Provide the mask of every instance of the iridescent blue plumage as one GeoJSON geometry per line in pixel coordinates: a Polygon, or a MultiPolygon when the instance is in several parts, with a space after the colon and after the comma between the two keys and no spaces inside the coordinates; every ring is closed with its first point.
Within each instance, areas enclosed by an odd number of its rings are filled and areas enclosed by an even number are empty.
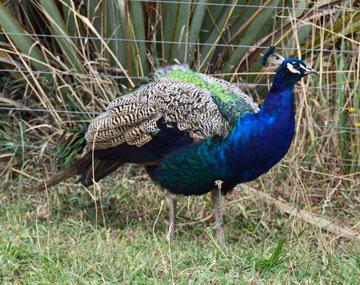
{"type": "Polygon", "coordinates": [[[153,177],[165,188],[172,192],[187,195],[202,195],[212,190],[215,186],[214,182],[221,179],[223,183],[222,191],[226,193],[238,183],[251,181],[267,171],[279,161],[280,161],[287,152],[294,134],[294,105],[293,90],[295,83],[305,75],[313,71],[300,60],[291,58],[284,61],[278,69],[269,93],[259,112],[253,114],[245,113],[239,117],[234,127],[226,138],[209,139],[200,144],[182,148],[164,157],[157,169],[153,170],[153,177]]]}

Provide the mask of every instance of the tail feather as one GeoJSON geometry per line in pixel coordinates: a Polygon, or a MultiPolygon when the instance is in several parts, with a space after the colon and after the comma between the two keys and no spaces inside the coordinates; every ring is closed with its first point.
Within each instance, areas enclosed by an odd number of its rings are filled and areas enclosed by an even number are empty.
{"type": "Polygon", "coordinates": [[[48,180],[41,183],[37,186],[29,190],[32,192],[39,192],[56,185],[65,180],[73,176],[80,175],[79,181],[85,186],[91,186],[95,180],[97,182],[106,176],[110,174],[123,164],[123,162],[112,161],[108,161],[96,159],[93,160],[92,156],[89,154],[77,160],[66,169],[57,173],[48,180]]]}
{"type": "Polygon", "coordinates": [[[100,181],[100,180],[113,172],[119,167],[123,164],[123,162],[99,160],[95,159],[94,162],[90,161],[89,165],[88,165],[79,170],[78,174],[82,175],[81,176],[79,180],[85,187],[92,185],[94,181],[96,182],[100,181]]]}
{"type": "Polygon", "coordinates": [[[29,190],[32,192],[39,192],[56,185],[61,182],[77,174],[79,169],[83,164],[87,164],[88,163],[89,157],[85,156],[77,160],[66,169],[57,173],[48,180],[45,181],[41,183],[35,187],[29,190]]]}

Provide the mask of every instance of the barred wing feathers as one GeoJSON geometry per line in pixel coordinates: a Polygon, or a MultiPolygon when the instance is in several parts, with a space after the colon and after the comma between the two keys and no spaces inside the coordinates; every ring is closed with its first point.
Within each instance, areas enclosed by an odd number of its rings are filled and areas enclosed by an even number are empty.
{"type": "Polygon", "coordinates": [[[161,119],[171,126],[176,126],[179,130],[187,133],[196,142],[215,136],[226,137],[236,116],[246,112],[258,112],[258,107],[251,98],[236,87],[225,81],[209,76],[196,73],[182,65],[175,65],[159,69],[155,74],[155,80],[148,84],[141,86],[131,93],[118,98],[110,103],[106,111],[92,121],[85,136],[87,143],[87,150],[100,150],[115,147],[123,143],[140,147],[150,141],[161,131],[156,123],[161,119]]]}
{"type": "Polygon", "coordinates": [[[119,98],[110,103],[106,111],[92,121],[85,136],[87,143],[87,148],[96,150],[109,148],[124,143],[140,147],[151,140],[160,130],[157,125],[157,121],[162,117],[166,123],[176,125],[179,130],[186,132],[195,140],[202,140],[215,135],[225,136],[228,131],[228,123],[221,115],[209,92],[205,90],[201,90],[196,88],[192,85],[165,78],[159,79],[137,90],[132,93],[119,98]]]}

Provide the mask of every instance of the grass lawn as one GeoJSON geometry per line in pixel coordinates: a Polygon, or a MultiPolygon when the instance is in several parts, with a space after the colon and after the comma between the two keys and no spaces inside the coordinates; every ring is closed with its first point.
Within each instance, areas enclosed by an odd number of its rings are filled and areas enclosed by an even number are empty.
{"type": "Polygon", "coordinates": [[[43,1],[0,1],[0,8],[0,91],[0,284],[288,284],[360,284],[360,242],[346,240],[319,228],[315,215],[360,233],[360,145],[359,46],[360,24],[358,1],[94,1],[43,1]],[[234,191],[225,198],[223,208],[227,246],[221,249],[216,242],[212,204],[209,196],[185,198],[180,201],[177,217],[177,241],[170,243],[166,240],[168,209],[163,194],[139,168],[129,167],[107,178],[94,188],[85,189],[69,180],[43,193],[25,193],[24,188],[35,185],[35,178],[49,177],[72,160],[66,139],[74,139],[76,131],[86,129],[89,122],[99,112],[104,111],[110,101],[146,81],[156,69],[176,62],[188,64],[193,69],[234,83],[261,104],[268,91],[276,66],[260,68],[261,54],[271,45],[275,45],[279,53],[286,57],[300,57],[319,71],[319,76],[308,77],[295,87],[296,123],[295,137],[286,158],[250,185],[287,206],[290,213],[294,207],[310,213],[311,225],[295,217],[281,212],[280,208],[244,191],[234,191]]]}
{"type": "Polygon", "coordinates": [[[0,195],[0,284],[7,284],[161,284],[353,284],[358,284],[360,276],[360,246],[354,242],[336,239],[332,235],[282,214],[275,209],[256,201],[237,191],[229,195],[224,201],[224,213],[227,247],[222,249],[216,244],[210,198],[206,196],[180,200],[179,204],[177,241],[171,244],[166,240],[167,218],[167,207],[162,193],[146,179],[138,177],[133,179],[108,179],[101,188],[102,193],[91,193],[78,186],[67,184],[56,187],[45,193],[31,195],[4,189],[0,195]]]}

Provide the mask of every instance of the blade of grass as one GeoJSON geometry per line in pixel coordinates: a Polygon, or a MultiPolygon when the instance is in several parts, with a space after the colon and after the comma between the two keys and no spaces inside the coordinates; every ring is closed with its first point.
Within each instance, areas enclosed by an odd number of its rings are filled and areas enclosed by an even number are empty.
{"type": "Polygon", "coordinates": [[[200,62],[199,70],[201,70],[211,61],[211,57],[216,49],[216,45],[220,40],[223,34],[228,28],[228,24],[235,9],[236,0],[233,0],[232,3],[234,5],[224,7],[221,16],[218,16],[219,20],[214,23],[214,27],[207,38],[205,43],[213,45],[206,45],[202,46],[200,53],[200,62]]]}
{"type": "MultiPolygon", "coordinates": [[[[104,12],[103,17],[104,24],[102,27],[103,35],[108,38],[115,38],[113,39],[122,38],[128,38],[128,24],[127,9],[125,1],[109,1],[104,3],[103,12],[104,12]]],[[[132,68],[131,63],[131,58],[127,58],[128,53],[127,47],[125,46],[129,44],[123,41],[113,40],[109,40],[108,44],[110,48],[116,57],[118,61],[122,63],[129,71],[131,73],[132,68]]],[[[115,63],[115,59],[110,57],[110,61],[113,66],[115,63]]],[[[105,56],[105,58],[109,58],[109,56],[105,56]]]]}
{"type": "MultiPolygon", "coordinates": [[[[73,16],[72,10],[74,10],[75,9],[74,2],[73,0],[64,0],[67,5],[62,6],[63,10],[64,19],[66,30],[68,33],[68,34],[72,36],[77,35],[77,27],[74,15],[73,16]],[[66,8],[68,7],[72,7],[72,9],[66,8]]],[[[76,41],[76,45],[78,42],[79,41],[76,41]]]]}
{"type": "MultiPolygon", "coordinates": [[[[338,92],[338,121],[340,127],[347,127],[347,115],[345,111],[346,96],[345,87],[343,82],[346,82],[346,77],[345,73],[338,72],[340,73],[336,73],[336,79],[338,83],[337,86],[339,87],[338,92]]],[[[339,140],[340,144],[339,146],[342,158],[344,163],[350,158],[349,153],[350,149],[349,148],[349,140],[350,140],[348,132],[344,132],[339,134],[339,140]]],[[[336,63],[336,70],[344,70],[345,66],[344,57],[343,53],[340,53],[337,58],[336,63]]],[[[345,49],[345,42],[342,38],[341,45],[341,49],[345,49]]],[[[345,170],[349,172],[349,167],[345,165],[345,170]]]]}
{"type": "MultiPolygon", "coordinates": [[[[65,58],[67,64],[72,68],[78,72],[83,73],[83,65],[78,55],[78,52],[76,47],[72,41],[68,36],[68,34],[64,20],[61,15],[59,10],[57,6],[53,0],[40,0],[41,9],[48,20],[49,21],[49,25],[53,35],[58,35],[62,37],[56,37],[56,41],[57,41],[62,51],[65,58]]],[[[66,7],[71,8],[70,5],[66,7]]]]}
{"type": "Polygon", "coordinates": [[[36,59],[38,61],[32,61],[31,63],[36,69],[44,71],[48,69],[39,62],[46,62],[40,50],[30,36],[27,35],[25,30],[21,27],[15,18],[10,14],[9,10],[5,7],[3,3],[0,2],[0,25],[3,31],[10,33],[12,35],[8,35],[18,48],[22,52],[32,58],[36,59]]]}
{"type": "MultiPolygon", "coordinates": [[[[133,87],[135,86],[127,71],[125,69],[121,63],[117,58],[103,38],[95,28],[89,20],[88,18],[82,15],[78,12],[76,11],[72,11],[81,22],[94,34],[104,47],[109,53],[110,57],[114,58],[115,62],[121,70],[132,88],[133,87]]],[[[61,0],[59,0],[65,5],[67,5],[61,0]]]]}
{"type": "MultiPolygon", "coordinates": [[[[179,4],[177,11],[176,21],[173,32],[174,36],[174,41],[183,42],[187,42],[188,36],[190,18],[191,10],[191,0],[185,0],[184,3],[179,4]]],[[[188,46],[184,44],[173,44],[171,52],[172,57],[177,59],[181,62],[184,62],[186,55],[188,46]]]]}
{"type": "MultiPolygon", "coordinates": [[[[271,31],[272,27],[273,26],[269,24],[272,22],[272,18],[276,10],[276,9],[272,8],[264,9],[249,25],[244,35],[241,39],[241,44],[246,45],[250,45],[254,42],[256,42],[256,39],[267,34],[271,31]],[[259,27],[263,27],[260,30],[259,27]]],[[[240,61],[243,57],[248,51],[247,49],[242,47],[237,47],[232,53],[228,61],[224,67],[223,72],[230,72],[234,70],[240,61]]],[[[269,6],[276,7],[280,1],[275,0],[270,2],[268,0],[269,6]]]]}
{"type": "Polygon", "coordinates": [[[280,259],[284,246],[285,243],[283,239],[280,239],[274,251],[269,259],[260,260],[255,263],[255,268],[259,270],[267,270],[274,266],[279,264],[280,262],[281,264],[281,259],[280,259]]]}
{"type": "MultiPolygon", "coordinates": [[[[100,6],[101,4],[102,3],[97,0],[88,0],[86,3],[86,7],[84,7],[84,11],[82,13],[87,16],[90,21],[96,30],[101,31],[101,19],[102,19],[100,6]]],[[[101,45],[100,41],[94,41],[91,43],[95,46],[97,51],[100,52],[101,46],[101,45]]]]}
{"type": "MultiPolygon", "coordinates": [[[[178,5],[176,0],[170,0],[170,2],[168,3],[161,3],[162,23],[162,33],[161,37],[163,41],[174,41],[174,28],[177,20],[178,14],[178,5]]],[[[169,62],[172,60],[172,46],[171,44],[163,43],[162,45],[163,55],[163,59],[169,62]]]]}
{"type": "Polygon", "coordinates": [[[130,2],[130,12],[131,16],[130,20],[132,24],[133,30],[133,34],[134,38],[140,41],[133,44],[136,46],[137,54],[136,58],[138,58],[140,70],[135,74],[139,76],[143,76],[148,73],[148,69],[146,49],[146,45],[144,41],[146,39],[145,34],[145,23],[142,2],[130,2]]]}
{"type": "MultiPolygon", "coordinates": [[[[288,22],[283,24],[278,28],[264,37],[256,40],[255,46],[267,46],[275,43],[278,44],[279,40],[283,38],[284,31],[288,31],[291,27],[292,23],[288,22]]],[[[247,71],[248,66],[259,60],[258,59],[263,51],[263,49],[254,49],[249,51],[244,57],[242,61],[236,70],[239,72],[247,71]]],[[[325,16],[333,14],[332,8],[336,7],[341,4],[342,0],[337,0],[317,7],[320,9],[324,9],[328,8],[328,10],[321,13],[321,16],[325,16]]],[[[319,13],[317,10],[310,10],[299,17],[299,19],[310,19],[314,17],[318,17],[319,13]]],[[[309,44],[314,48],[310,40],[309,44]]]]}
{"type": "MultiPolygon", "coordinates": [[[[204,16],[206,12],[206,4],[209,0],[199,0],[199,1],[195,7],[190,26],[189,31],[188,41],[191,43],[194,43],[199,40],[200,35],[200,31],[202,27],[204,16]]],[[[189,63],[193,62],[196,46],[192,45],[188,45],[188,53],[185,62],[189,63]]]]}

